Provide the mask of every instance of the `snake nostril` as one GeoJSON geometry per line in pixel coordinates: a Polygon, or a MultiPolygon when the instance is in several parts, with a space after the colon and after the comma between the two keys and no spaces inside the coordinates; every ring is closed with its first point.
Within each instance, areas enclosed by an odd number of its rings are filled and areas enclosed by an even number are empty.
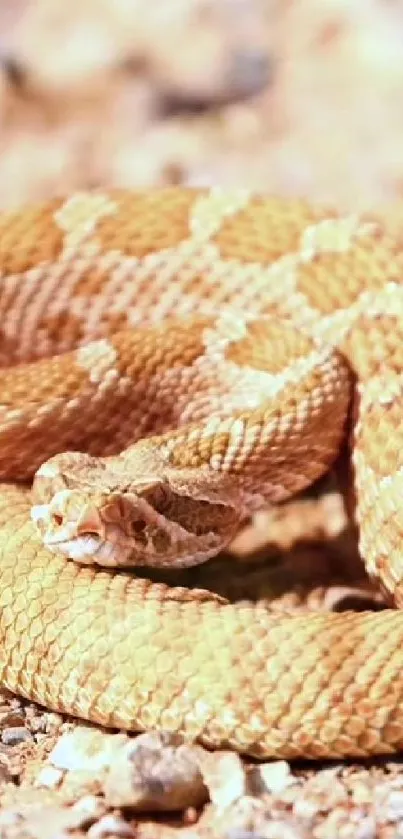
{"type": "Polygon", "coordinates": [[[56,526],[61,526],[63,523],[63,516],[60,514],[54,513],[52,517],[53,521],[56,526]]]}

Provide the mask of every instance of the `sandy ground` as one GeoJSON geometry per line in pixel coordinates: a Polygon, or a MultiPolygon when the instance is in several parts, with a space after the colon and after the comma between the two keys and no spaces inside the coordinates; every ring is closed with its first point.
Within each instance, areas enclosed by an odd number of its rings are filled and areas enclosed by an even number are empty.
{"type": "MultiPolygon", "coordinates": [[[[83,187],[173,184],[247,186],[285,195],[301,195],[352,210],[401,203],[403,187],[403,4],[397,0],[174,0],[35,0],[4,0],[0,5],[0,205],[5,208],[83,187]]],[[[232,839],[263,839],[403,837],[403,772],[398,761],[290,766],[282,762],[257,765],[225,752],[213,754],[151,734],[133,738],[80,725],[6,694],[0,698],[0,837],[90,837],[223,836],[232,839]]],[[[273,515],[261,515],[241,534],[233,548],[233,574],[226,593],[232,597],[265,597],[273,608],[336,608],[378,606],[378,596],[361,585],[352,542],[337,493],[327,487],[324,497],[300,501],[273,515]]],[[[224,557],[206,571],[222,592],[228,573],[224,557]]],[[[204,585],[203,571],[197,571],[195,585],[204,585]]]]}

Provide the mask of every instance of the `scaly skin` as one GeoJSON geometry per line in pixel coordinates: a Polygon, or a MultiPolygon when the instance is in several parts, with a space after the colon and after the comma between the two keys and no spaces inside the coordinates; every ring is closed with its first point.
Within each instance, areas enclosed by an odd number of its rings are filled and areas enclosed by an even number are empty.
{"type": "MultiPolygon", "coordinates": [[[[403,301],[401,241],[374,218],[344,218],[297,203],[250,197],[243,193],[192,193],[182,189],[143,194],[85,194],[0,218],[0,259],[4,274],[0,291],[3,363],[16,366],[1,373],[0,468],[3,480],[27,479],[44,459],[70,447],[87,447],[91,454],[111,454],[134,442],[125,460],[131,469],[150,446],[158,467],[186,474],[186,492],[209,487],[254,503],[291,494],[329,467],[343,442],[350,391],[347,365],[358,381],[354,411],[353,466],[361,551],[368,569],[401,604],[401,393],[403,301]],[[262,320],[245,321],[245,311],[261,319],[267,313],[290,318],[299,330],[288,342],[285,324],[266,337],[262,320]],[[139,321],[158,324],[171,315],[192,317],[181,334],[177,323],[132,334],[126,327],[139,321]],[[245,381],[259,393],[258,403],[243,403],[245,381]],[[169,419],[179,431],[167,431],[162,416],[169,403],[169,419]],[[248,429],[259,426],[260,437],[247,438],[248,429]],[[152,433],[158,435],[136,445],[135,438],[152,433]],[[197,403],[200,381],[207,399],[197,403]],[[213,427],[208,421],[218,411],[219,423],[213,427]],[[245,375],[241,389],[231,386],[245,375]]],[[[54,708],[105,724],[136,730],[154,727],[179,732],[212,746],[227,746],[256,756],[315,757],[392,753],[403,748],[402,612],[397,611],[278,617],[259,607],[229,604],[209,593],[169,588],[122,573],[82,567],[46,550],[30,517],[31,494],[18,485],[2,484],[0,494],[0,628],[1,682],[12,690],[54,708]]]]}
{"type": "Polygon", "coordinates": [[[403,642],[403,613],[391,610],[376,613],[324,614],[297,617],[270,615],[261,607],[228,605],[208,593],[173,589],[124,575],[83,568],[44,550],[29,520],[29,504],[18,490],[7,488],[0,497],[1,681],[10,689],[47,705],[103,724],[137,730],[156,727],[181,733],[215,747],[228,746],[256,756],[317,757],[390,753],[403,746],[403,681],[401,673],[401,650],[403,642]]]}

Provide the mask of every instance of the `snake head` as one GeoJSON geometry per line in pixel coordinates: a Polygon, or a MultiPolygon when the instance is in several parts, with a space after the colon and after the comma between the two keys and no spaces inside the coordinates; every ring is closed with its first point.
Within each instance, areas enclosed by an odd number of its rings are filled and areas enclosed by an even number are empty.
{"type": "Polygon", "coordinates": [[[158,567],[171,566],[180,567],[199,563],[215,554],[230,540],[238,524],[238,516],[233,507],[190,496],[186,491],[176,491],[165,475],[143,475],[127,480],[118,457],[101,459],[77,453],[66,453],[50,459],[38,470],[34,482],[34,493],[39,503],[32,507],[31,514],[45,546],[82,564],[96,564],[109,567],[145,565],[158,567]]]}

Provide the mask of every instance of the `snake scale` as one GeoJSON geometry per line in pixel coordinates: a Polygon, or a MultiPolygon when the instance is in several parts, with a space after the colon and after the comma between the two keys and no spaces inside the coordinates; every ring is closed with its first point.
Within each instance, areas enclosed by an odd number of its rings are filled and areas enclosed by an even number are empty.
{"type": "Polygon", "coordinates": [[[314,758],[393,753],[403,748],[403,612],[391,607],[377,612],[302,615],[272,614],[260,604],[230,603],[210,592],[170,586],[134,576],[129,564],[186,565],[203,561],[229,542],[245,516],[262,505],[283,501],[329,469],[348,438],[359,547],[369,574],[378,580],[398,608],[402,602],[403,466],[403,239],[376,215],[339,214],[298,200],[273,199],[241,190],[193,190],[180,187],[133,192],[121,190],[86,191],[0,215],[1,316],[0,445],[0,678],[2,685],[45,706],[113,727],[173,731],[212,747],[227,747],[258,757],[314,758]]]}

